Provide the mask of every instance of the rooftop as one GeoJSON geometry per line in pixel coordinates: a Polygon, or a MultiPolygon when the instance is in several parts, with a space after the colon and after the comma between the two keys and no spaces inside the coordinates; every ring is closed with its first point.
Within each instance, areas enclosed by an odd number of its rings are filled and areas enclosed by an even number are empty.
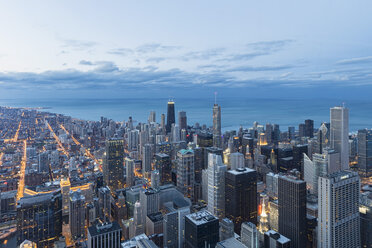
{"type": "Polygon", "coordinates": [[[273,230],[270,230],[266,232],[265,235],[267,235],[276,240],[280,243],[283,244],[290,242],[290,238],[289,240],[288,238],[284,236],[279,233],[278,233],[273,230]]]}
{"type": "Polygon", "coordinates": [[[108,233],[113,231],[120,230],[121,228],[118,223],[114,221],[115,222],[107,223],[102,223],[92,226],[91,225],[88,229],[88,231],[92,237],[93,236],[99,235],[104,233],[108,233]]]}
{"type": "Polygon", "coordinates": [[[215,220],[219,220],[216,217],[209,212],[205,210],[198,212],[187,215],[186,218],[190,219],[195,225],[201,225],[215,220]]]}
{"type": "Polygon", "coordinates": [[[256,172],[255,170],[248,168],[238,168],[234,170],[230,170],[226,172],[236,175],[238,175],[252,172],[256,172]]]}

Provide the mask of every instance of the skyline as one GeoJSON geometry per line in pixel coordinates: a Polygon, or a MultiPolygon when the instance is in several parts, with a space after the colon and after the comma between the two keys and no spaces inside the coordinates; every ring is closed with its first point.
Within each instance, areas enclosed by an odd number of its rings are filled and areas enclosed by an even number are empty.
{"type": "Polygon", "coordinates": [[[87,97],[92,94],[102,97],[130,96],[136,92],[148,98],[153,95],[166,97],[179,95],[180,88],[189,93],[208,94],[225,88],[228,95],[243,94],[237,91],[253,90],[267,97],[278,95],[277,90],[283,90],[279,97],[316,97],[327,96],[323,91],[334,90],[335,97],[344,98],[368,97],[365,92],[371,89],[372,35],[367,31],[372,20],[369,13],[372,3],[362,2],[356,5],[346,1],[338,1],[336,6],[331,2],[293,3],[289,1],[259,3],[251,1],[235,1],[227,5],[221,1],[196,2],[185,4],[166,1],[142,4],[126,1],[114,1],[111,5],[89,1],[60,3],[56,1],[45,2],[41,7],[26,1],[0,3],[0,34],[2,38],[0,49],[0,97],[17,97],[42,98],[51,93],[56,97],[87,97]]]}

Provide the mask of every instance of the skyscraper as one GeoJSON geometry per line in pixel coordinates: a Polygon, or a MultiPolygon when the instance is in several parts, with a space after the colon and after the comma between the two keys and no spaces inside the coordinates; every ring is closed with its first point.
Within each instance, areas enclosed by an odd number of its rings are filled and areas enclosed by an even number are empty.
{"type": "Polygon", "coordinates": [[[88,248],[120,248],[121,246],[121,242],[122,230],[120,226],[117,222],[113,222],[111,223],[104,223],[89,227],[88,230],[88,241],[87,239],[88,248]]]}
{"type": "Polygon", "coordinates": [[[230,219],[226,218],[225,218],[220,221],[220,229],[219,233],[220,237],[220,241],[221,241],[234,237],[234,224],[230,219]]]}
{"type": "Polygon", "coordinates": [[[305,131],[304,129],[305,135],[306,137],[310,137],[310,138],[314,137],[313,132],[314,134],[314,121],[310,119],[306,119],[308,120],[305,120],[305,131]]]}
{"type": "Polygon", "coordinates": [[[131,187],[134,183],[134,171],[135,165],[134,160],[128,157],[125,158],[126,177],[126,185],[127,187],[131,187]]]}
{"type": "Polygon", "coordinates": [[[167,133],[171,132],[172,123],[173,125],[175,122],[175,102],[173,100],[169,100],[167,106],[167,116],[166,131],[167,133]]]}
{"type": "Polygon", "coordinates": [[[266,139],[268,144],[271,144],[273,140],[272,138],[273,134],[273,127],[271,123],[267,123],[266,126],[265,133],[266,139]]]}
{"type": "Polygon", "coordinates": [[[61,192],[62,196],[62,214],[63,216],[67,216],[69,215],[70,199],[69,195],[70,193],[71,186],[69,178],[62,178],[60,181],[61,192]]]}
{"type": "Polygon", "coordinates": [[[85,219],[85,197],[82,195],[80,190],[78,190],[74,192],[72,190],[70,193],[70,203],[69,222],[70,230],[72,238],[76,240],[76,239],[81,238],[85,236],[85,224],[86,226],[85,219]]]}
{"type": "Polygon", "coordinates": [[[277,232],[273,230],[270,230],[264,234],[264,248],[290,248],[292,243],[291,240],[277,232]]]}
{"type": "Polygon", "coordinates": [[[178,114],[178,121],[180,130],[185,129],[186,131],[187,127],[187,119],[186,112],[184,111],[179,111],[178,114]]]}
{"type": "Polygon", "coordinates": [[[147,189],[142,189],[140,193],[140,201],[142,213],[142,223],[145,223],[147,215],[158,212],[159,210],[159,201],[160,195],[159,191],[149,188],[147,189]]]}
{"type": "Polygon", "coordinates": [[[334,107],[330,109],[330,145],[336,152],[340,153],[341,161],[341,169],[344,170],[349,169],[349,114],[349,110],[344,107],[334,107]]]}
{"type": "Polygon", "coordinates": [[[102,187],[98,189],[99,207],[99,218],[104,222],[110,222],[111,218],[111,193],[109,188],[107,187],[102,187]]]}
{"type": "Polygon", "coordinates": [[[179,142],[180,140],[180,129],[178,125],[177,124],[173,124],[171,130],[172,142],[179,142]]]}
{"type": "Polygon", "coordinates": [[[150,144],[146,144],[143,146],[142,163],[142,170],[145,172],[151,172],[152,168],[152,160],[153,156],[152,145],[150,144]]]}
{"type": "Polygon", "coordinates": [[[156,121],[156,112],[154,111],[150,111],[149,119],[148,120],[150,123],[153,122],[155,123],[156,121]]]}
{"type": "Polygon", "coordinates": [[[183,149],[177,152],[177,188],[187,197],[193,200],[194,192],[194,154],[193,150],[189,149],[190,150],[183,149]]]}
{"type": "Polygon", "coordinates": [[[230,168],[233,170],[239,168],[245,167],[244,160],[244,155],[241,153],[237,152],[235,153],[231,153],[230,156],[230,168]]]}
{"type": "Polygon", "coordinates": [[[162,130],[162,133],[165,134],[166,130],[166,129],[165,114],[161,114],[161,121],[160,125],[162,130]]]}
{"type": "Polygon", "coordinates": [[[279,233],[290,239],[291,239],[291,247],[296,248],[300,248],[305,247],[306,241],[306,235],[305,237],[306,229],[306,183],[298,178],[289,175],[285,176],[281,175],[278,179],[278,196],[279,218],[279,233]]]}
{"type": "Polygon", "coordinates": [[[230,170],[225,173],[225,213],[227,218],[231,219],[234,223],[234,229],[236,233],[240,233],[241,229],[241,224],[244,222],[251,222],[257,225],[257,171],[247,168],[239,168],[235,170],[230,170]]]}
{"type": "Polygon", "coordinates": [[[366,192],[361,195],[360,200],[359,213],[360,211],[360,219],[361,243],[361,247],[372,247],[372,192],[366,192]]]}
{"type": "Polygon", "coordinates": [[[318,236],[317,240],[319,248],[330,247],[346,248],[349,247],[360,247],[360,228],[359,205],[359,197],[360,179],[356,172],[341,171],[319,178],[318,195],[318,236]]]}
{"type": "Polygon", "coordinates": [[[32,196],[27,196],[20,199],[17,204],[17,219],[18,245],[26,239],[37,243],[37,247],[51,247],[56,240],[62,235],[62,197],[60,191],[56,191],[52,193],[39,194],[32,196]]]}
{"type": "Polygon", "coordinates": [[[222,163],[222,159],[220,155],[209,153],[208,158],[208,211],[220,219],[224,218],[225,212],[225,173],[227,170],[227,166],[222,163]]]}
{"type": "Polygon", "coordinates": [[[358,163],[359,175],[362,177],[368,177],[372,176],[372,130],[359,130],[358,133],[358,163]]]}
{"type": "Polygon", "coordinates": [[[219,239],[219,223],[217,218],[207,211],[202,211],[190,214],[185,217],[185,247],[188,248],[211,247],[215,247],[219,239]]]}
{"type": "Polygon", "coordinates": [[[241,241],[246,247],[251,248],[258,248],[258,232],[255,224],[254,224],[250,222],[244,222],[242,223],[241,232],[241,241]]]}
{"type": "Polygon", "coordinates": [[[145,225],[144,221],[145,219],[143,215],[142,207],[139,201],[137,201],[134,206],[133,229],[134,230],[133,232],[134,236],[136,236],[141,234],[145,232],[145,225]]]}
{"type": "Polygon", "coordinates": [[[213,107],[213,146],[215,147],[222,148],[222,144],[221,129],[221,107],[217,104],[215,103],[213,107]]]}
{"type": "Polygon", "coordinates": [[[124,182],[124,149],[123,140],[119,139],[111,139],[106,141],[106,154],[103,171],[105,184],[113,191],[123,188],[124,182]]]}

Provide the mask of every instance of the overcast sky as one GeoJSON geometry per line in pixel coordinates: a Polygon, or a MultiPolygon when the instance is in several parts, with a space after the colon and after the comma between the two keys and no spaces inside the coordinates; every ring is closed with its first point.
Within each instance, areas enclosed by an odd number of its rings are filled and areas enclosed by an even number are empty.
{"type": "Polygon", "coordinates": [[[292,90],[324,87],[342,89],[358,86],[358,89],[369,88],[372,82],[372,0],[353,1],[348,0],[326,1],[296,1],[200,0],[177,1],[173,0],[125,1],[72,0],[20,1],[0,1],[0,97],[15,97],[19,96],[48,97],[51,93],[63,96],[67,94],[118,96],[140,92],[146,95],[152,92],[165,96],[186,90],[190,92],[201,90],[234,92],[240,89],[256,89],[262,92],[270,88],[292,90]]]}

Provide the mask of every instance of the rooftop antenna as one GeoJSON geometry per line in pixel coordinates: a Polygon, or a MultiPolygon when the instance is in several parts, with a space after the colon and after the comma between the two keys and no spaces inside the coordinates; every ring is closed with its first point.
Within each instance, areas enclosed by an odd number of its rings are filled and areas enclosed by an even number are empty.
{"type": "Polygon", "coordinates": [[[215,106],[217,103],[217,91],[215,91],[214,94],[215,102],[215,106]]]}

